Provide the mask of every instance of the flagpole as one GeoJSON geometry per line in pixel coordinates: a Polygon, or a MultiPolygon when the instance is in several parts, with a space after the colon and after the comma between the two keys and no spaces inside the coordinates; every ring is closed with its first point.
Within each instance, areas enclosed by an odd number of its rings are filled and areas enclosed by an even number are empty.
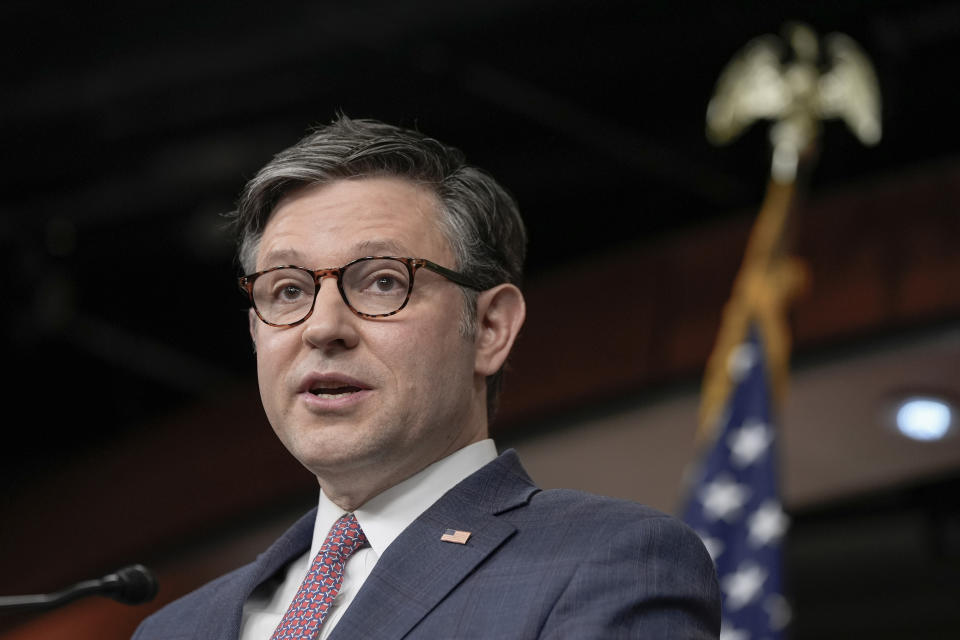
{"type": "Polygon", "coordinates": [[[728,302],[724,308],[716,342],[705,369],[697,436],[702,454],[693,474],[684,519],[699,534],[716,565],[722,596],[721,640],[781,639],[790,616],[781,576],[781,546],[789,521],[781,506],[775,411],[786,395],[791,339],[787,315],[790,304],[804,291],[810,280],[806,264],[791,255],[791,222],[795,221],[800,184],[814,163],[821,119],[841,116],[865,144],[879,141],[879,94],[871,66],[857,45],[844,35],[832,34],[824,39],[832,67],[824,73],[817,36],[805,25],[791,24],[786,27],[786,43],[770,35],[750,41],[730,62],[721,75],[707,113],[707,136],[716,143],[728,143],[756,119],[774,120],[769,136],[772,144],[771,177],[728,302]]]}
{"type": "Polygon", "coordinates": [[[809,281],[808,269],[802,261],[788,255],[786,232],[795,201],[796,181],[783,184],[771,179],[768,185],[765,199],[748,241],[744,259],[734,283],[732,293],[723,310],[717,340],[707,363],[703,383],[697,439],[702,443],[708,437],[722,414],[734,384],[730,371],[730,359],[735,355],[737,347],[745,341],[751,326],[756,326],[763,336],[774,397],[779,403],[785,397],[788,378],[791,340],[786,311],[791,301],[804,292],[809,281]]]}
{"type": "Polygon", "coordinates": [[[810,273],[802,261],[789,256],[789,224],[798,199],[799,186],[810,173],[817,154],[822,119],[841,118],[864,144],[875,145],[880,139],[880,96],[876,76],[867,56],[851,38],[835,32],[824,38],[825,57],[815,33],[803,23],[787,23],[784,41],[768,34],[751,40],[728,64],[721,75],[707,111],[707,137],[716,144],[725,144],[737,138],[755,119],[773,120],[769,136],[772,148],[771,174],[763,204],[750,236],[743,261],[722,316],[716,344],[708,360],[704,378],[697,439],[701,443],[708,438],[721,415],[733,386],[729,373],[729,361],[753,324],[764,336],[774,400],[782,404],[787,390],[791,341],[786,314],[791,303],[808,288],[810,273]],[[828,72],[821,72],[823,56],[833,63],[828,72]],[[782,63],[788,49],[793,52],[788,64],[782,63]]]}

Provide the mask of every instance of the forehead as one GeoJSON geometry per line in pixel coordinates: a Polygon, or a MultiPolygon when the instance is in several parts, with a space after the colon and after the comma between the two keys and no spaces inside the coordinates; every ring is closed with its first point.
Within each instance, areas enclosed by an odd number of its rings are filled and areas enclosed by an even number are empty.
{"type": "Polygon", "coordinates": [[[452,252],[441,226],[440,202],[434,192],[426,187],[405,179],[390,177],[372,177],[356,179],[345,179],[326,184],[305,187],[290,194],[279,202],[265,226],[257,253],[257,267],[264,268],[280,264],[295,263],[316,267],[336,266],[366,255],[398,255],[430,259],[445,264],[451,264],[452,252]]]}

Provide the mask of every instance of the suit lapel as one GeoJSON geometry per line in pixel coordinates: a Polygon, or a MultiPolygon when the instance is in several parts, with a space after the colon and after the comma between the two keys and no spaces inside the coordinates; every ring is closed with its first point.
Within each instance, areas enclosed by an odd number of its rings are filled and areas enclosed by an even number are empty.
{"type": "Polygon", "coordinates": [[[508,540],[516,529],[496,516],[501,513],[526,503],[537,490],[520,465],[515,453],[510,450],[451,489],[407,528],[387,549],[330,636],[330,640],[370,637],[386,640],[401,639],[479,564],[508,540]],[[466,544],[444,542],[440,538],[446,529],[468,531],[472,534],[466,544]]]}
{"type": "Polygon", "coordinates": [[[299,520],[253,562],[240,570],[236,579],[225,582],[223,587],[216,592],[209,607],[210,615],[206,617],[198,628],[195,637],[199,640],[235,640],[239,635],[244,603],[259,584],[300,555],[309,550],[316,516],[316,508],[299,520]]]}

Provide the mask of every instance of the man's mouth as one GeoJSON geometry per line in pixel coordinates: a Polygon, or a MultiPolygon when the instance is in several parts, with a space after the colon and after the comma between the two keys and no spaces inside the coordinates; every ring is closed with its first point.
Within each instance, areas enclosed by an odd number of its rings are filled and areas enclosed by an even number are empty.
{"type": "Polygon", "coordinates": [[[308,391],[313,395],[320,398],[335,398],[361,391],[361,388],[353,385],[340,385],[336,386],[321,386],[311,387],[308,391]]]}
{"type": "MultiPolygon", "coordinates": [[[[308,393],[315,398],[321,401],[345,401],[355,396],[360,397],[371,388],[363,381],[341,373],[330,372],[326,373],[310,373],[303,378],[298,390],[299,393],[308,393]]],[[[334,402],[337,406],[341,403],[334,402]]]]}

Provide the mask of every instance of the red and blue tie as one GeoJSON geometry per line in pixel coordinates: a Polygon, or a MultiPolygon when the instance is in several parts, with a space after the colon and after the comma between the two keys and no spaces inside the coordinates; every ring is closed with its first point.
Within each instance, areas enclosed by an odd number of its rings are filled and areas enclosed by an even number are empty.
{"type": "Polygon", "coordinates": [[[351,554],[366,543],[366,538],[353,514],[345,514],[333,525],[292,602],[270,640],[311,640],[317,636],[320,627],[326,617],[330,607],[341,587],[345,563],[351,554]]]}

